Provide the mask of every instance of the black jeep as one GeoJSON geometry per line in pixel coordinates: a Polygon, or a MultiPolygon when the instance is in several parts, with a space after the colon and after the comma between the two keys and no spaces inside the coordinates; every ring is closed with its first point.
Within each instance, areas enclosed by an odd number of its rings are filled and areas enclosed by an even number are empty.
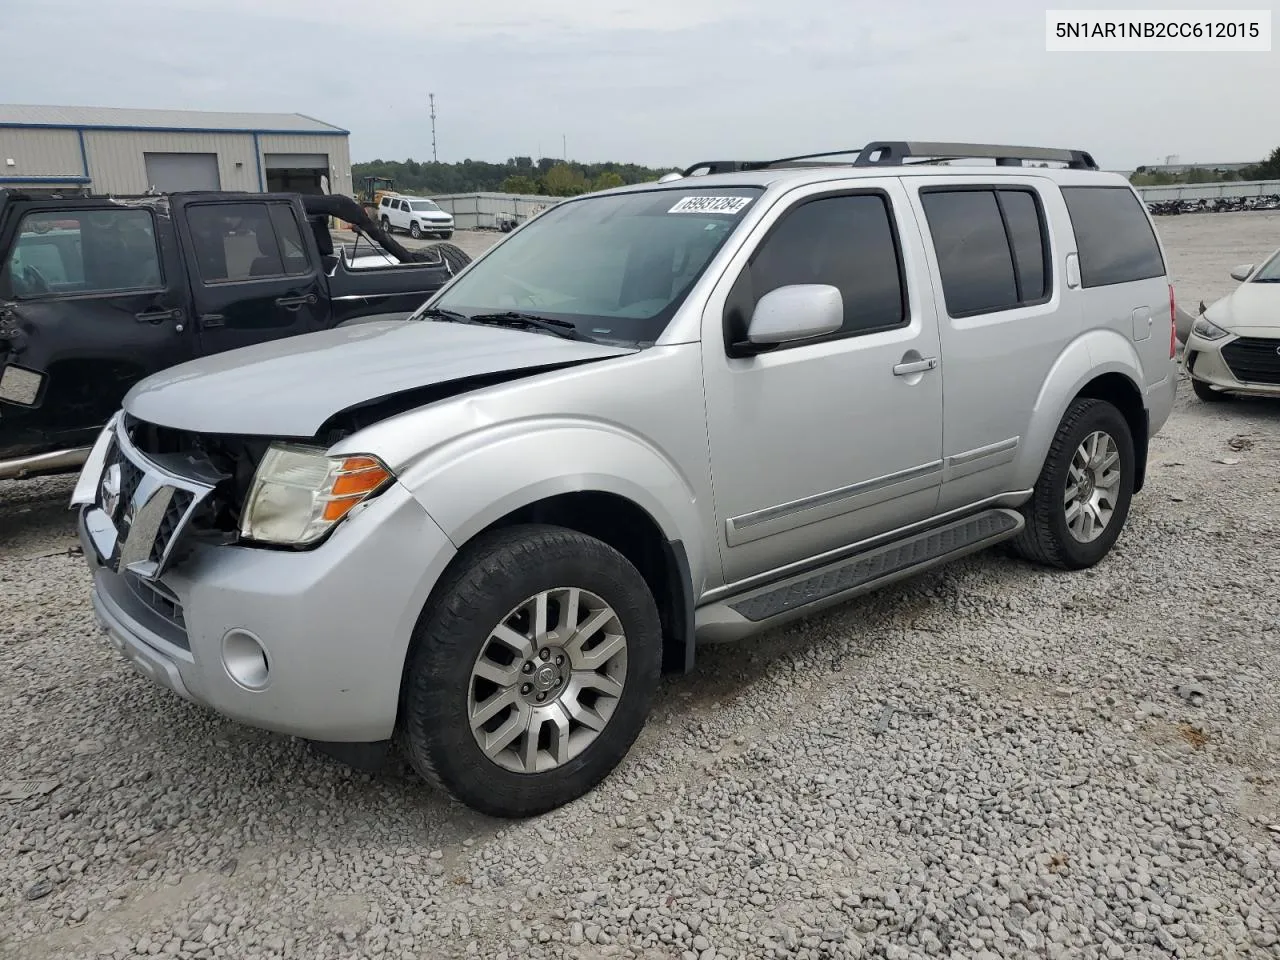
{"type": "Polygon", "coordinates": [[[96,436],[132,385],[149,374],[197,356],[380,316],[406,316],[470,260],[452,243],[409,251],[387,235],[348,197],[210,192],[134,197],[39,197],[0,189],[0,480],[76,470],[96,436]],[[354,248],[335,251],[328,218],[344,219],[358,230],[354,248]],[[361,256],[360,240],[367,235],[370,244],[361,256]]]}

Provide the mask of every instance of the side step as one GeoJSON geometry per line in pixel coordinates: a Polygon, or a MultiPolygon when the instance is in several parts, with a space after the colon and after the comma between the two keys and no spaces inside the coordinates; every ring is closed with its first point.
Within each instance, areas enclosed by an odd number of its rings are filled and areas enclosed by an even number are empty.
{"type": "Polygon", "coordinates": [[[712,642],[736,639],[808,614],[1014,537],[1025,525],[1021,513],[998,507],[892,542],[818,568],[699,609],[696,616],[698,639],[712,642]]]}

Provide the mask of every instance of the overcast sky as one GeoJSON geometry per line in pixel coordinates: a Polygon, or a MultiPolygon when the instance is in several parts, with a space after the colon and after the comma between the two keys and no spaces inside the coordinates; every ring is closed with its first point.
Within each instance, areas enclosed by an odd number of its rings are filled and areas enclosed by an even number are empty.
{"type": "MultiPolygon", "coordinates": [[[[111,0],[9,0],[0,19],[5,68],[0,100],[17,103],[301,112],[350,129],[353,160],[431,158],[427,93],[436,93],[439,159],[500,161],[515,155],[561,156],[563,135],[570,158],[681,165],[704,159],[767,157],[860,145],[869,139],[952,139],[1078,147],[1091,150],[1103,168],[1122,169],[1177,154],[1183,162],[1255,160],[1279,145],[1280,53],[1088,54],[1045,52],[1045,5],[1019,0],[787,0],[357,0],[111,0]]],[[[1198,0],[1199,9],[1249,7],[1198,0]]],[[[1113,8],[1168,7],[1129,0],[1113,8]]],[[[1052,6],[1100,7],[1083,1],[1052,6]]]]}

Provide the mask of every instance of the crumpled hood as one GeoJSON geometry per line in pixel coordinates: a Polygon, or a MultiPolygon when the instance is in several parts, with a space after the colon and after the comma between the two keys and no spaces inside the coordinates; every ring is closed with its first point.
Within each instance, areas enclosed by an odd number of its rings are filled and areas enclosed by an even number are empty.
{"type": "Polygon", "coordinates": [[[1267,335],[1258,333],[1259,328],[1277,331],[1271,336],[1280,336],[1280,284],[1246,282],[1237,287],[1232,293],[1216,302],[1206,310],[1205,317],[1229,332],[1250,336],[1267,335]]]}
{"type": "Polygon", "coordinates": [[[598,360],[634,353],[636,349],[567,340],[548,334],[447,322],[394,320],[352,325],[233,350],[181,364],[142,380],[124,397],[123,407],[130,415],[151,423],[195,432],[294,437],[313,436],[330,416],[351,407],[408,390],[481,376],[598,360]]]}

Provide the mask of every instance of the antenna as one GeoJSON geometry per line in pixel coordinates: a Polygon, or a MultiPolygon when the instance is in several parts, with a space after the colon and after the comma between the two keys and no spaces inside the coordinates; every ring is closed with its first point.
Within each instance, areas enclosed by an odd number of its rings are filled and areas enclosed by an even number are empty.
{"type": "Polygon", "coordinates": [[[436,127],[435,125],[436,115],[434,103],[434,93],[429,93],[430,110],[432,145],[432,153],[433,163],[438,162],[436,136],[436,127]]]}

